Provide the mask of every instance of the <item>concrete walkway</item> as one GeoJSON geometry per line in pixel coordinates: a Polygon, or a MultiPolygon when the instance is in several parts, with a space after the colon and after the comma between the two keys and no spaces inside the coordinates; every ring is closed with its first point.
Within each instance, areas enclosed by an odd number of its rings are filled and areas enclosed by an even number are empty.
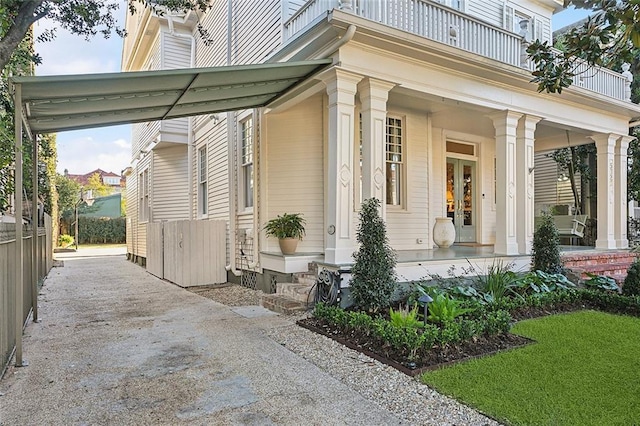
{"type": "Polygon", "coordinates": [[[132,425],[184,424],[217,425],[281,425],[401,424],[397,418],[267,337],[263,330],[290,324],[289,319],[249,309],[242,315],[223,305],[184,290],[147,274],[144,269],[128,262],[118,249],[100,253],[78,252],[64,255],[64,267],[54,268],[45,282],[40,298],[41,323],[28,325],[24,339],[24,357],[30,364],[24,368],[11,367],[0,383],[0,425],[132,425]]]}

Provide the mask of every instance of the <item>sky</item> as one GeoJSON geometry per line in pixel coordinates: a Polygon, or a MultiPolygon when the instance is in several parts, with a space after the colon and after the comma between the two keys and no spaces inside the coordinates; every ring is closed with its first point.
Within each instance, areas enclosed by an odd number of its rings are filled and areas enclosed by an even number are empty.
{"type": "MultiPolygon", "coordinates": [[[[57,171],[62,174],[66,168],[71,174],[85,174],[98,168],[118,174],[129,165],[131,154],[131,126],[125,125],[58,133],[57,140],[58,158],[57,171]]],[[[86,42],[83,37],[73,35],[58,27],[56,31],[57,37],[53,42],[36,43],[36,50],[42,58],[42,64],[36,68],[36,75],[52,75],[115,72],[120,72],[122,46],[123,40],[115,34],[107,40],[98,35],[86,42]]],[[[569,9],[554,15],[553,24],[554,31],[587,16],[587,11],[569,9]]],[[[117,15],[121,26],[123,26],[126,12],[125,2],[123,0],[117,15]]],[[[38,21],[35,27],[36,34],[51,26],[51,22],[38,21]]]]}
{"type": "MultiPolygon", "coordinates": [[[[58,154],[57,171],[62,174],[66,168],[72,174],[85,174],[98,168],[118,174],[129,165],[131,157],[131,126],[126,125],[57,133],[57,146],[58,154]]],[[[58,27],[56,31],[56,38],[53,42],[37,43],[35,48],[42,58],[42,64],[36,67],[36,76],[53,75],[116,72],[120,71],[123,38],[114,34],[108,40],[98,35],[87,41],[82,37],[71,34],[58,27]]],[[[51,26],[51,22],[40,21],[34,25],[36,34],[51,26]]],[[[122,27],[123,27],[126,9],[123,1],[117,14],[122,27]]]]}

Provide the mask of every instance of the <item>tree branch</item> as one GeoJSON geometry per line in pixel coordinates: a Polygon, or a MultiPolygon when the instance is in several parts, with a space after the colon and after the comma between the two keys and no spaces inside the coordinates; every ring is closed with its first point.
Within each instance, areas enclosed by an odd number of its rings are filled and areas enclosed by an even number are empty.
{"type": "Polygon", "coordinates": [[[44,0],[24,0],[18,9],[12,23],[7,32],[0,41],[0,69],[3,69],[9,61],[13,52],[24,37],[32,24],[36,21],[41,14],[37,15],[34,13],[42,4],[44,0]]]}

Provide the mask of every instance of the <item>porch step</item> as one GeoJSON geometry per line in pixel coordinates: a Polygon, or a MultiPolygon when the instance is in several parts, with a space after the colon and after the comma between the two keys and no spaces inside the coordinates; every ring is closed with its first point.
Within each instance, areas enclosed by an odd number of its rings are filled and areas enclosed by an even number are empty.
{"type": "Polygon", "coordinates": [[[315,293],[315,280],[312,284],[302,283],[276,283],[276,295],[284,296],[290,299],[307,304],[311,304],[313,301],[315,293]]]}
{"type": "Polygon", "coordinates": [[[275,312],[287,315],[293,314],[299,312],[306,312],[310,307],[304,302],[299,301],[280,294],[268,294],[262,296],[261,303],[263,307],[272,311],[275,312]]]}
{"type": "Polygon", "coordinates": [[[616,280],[620,284],[624,281],[629,267],[636,258],[636,254],[626,251],[622,252],[596,253],[587,253],[566,255],[562,257],[565,268],[571,270],[575,276],[585,279],[589,278],[587,274],[601,275],[608,276],[616,280]]]}

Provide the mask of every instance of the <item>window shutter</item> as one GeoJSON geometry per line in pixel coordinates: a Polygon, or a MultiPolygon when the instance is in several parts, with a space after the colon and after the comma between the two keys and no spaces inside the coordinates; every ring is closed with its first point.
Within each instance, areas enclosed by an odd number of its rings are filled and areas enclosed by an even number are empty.
{"type": "Polygon", "coordinates": [[[536,17],[533,22],[534,26],[533,30],[534,38],[535,39],[540,41],[541,42],[545,41],[544,32],[544,26],[542,20],[536,17]]]}

